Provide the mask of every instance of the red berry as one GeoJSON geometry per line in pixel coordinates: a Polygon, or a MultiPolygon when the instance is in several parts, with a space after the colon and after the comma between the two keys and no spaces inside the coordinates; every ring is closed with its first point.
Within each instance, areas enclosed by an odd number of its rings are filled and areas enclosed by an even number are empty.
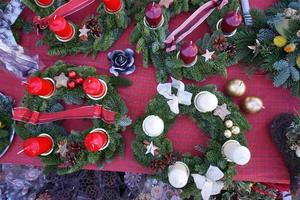
{"type": "Polygon", "coordinates": [[[76,72],[72,70],[73,71],[69,71],[68,73],[68,77],[72,79],[76,78],[77,76],[77,72],[76,72]]]}
{"type": "Polygon", "coordinates": [[[78,76],[78,78],[77,76],[75,80],[76,84],[80,85],[83,84],[84,80],[82,77],[78,76]]]}
{"type": "Polygon", "coordinates": [[[72,80],[68,81],[67,85],[68,89],[74,89],[76,86],[76,82],[72,80]]]}

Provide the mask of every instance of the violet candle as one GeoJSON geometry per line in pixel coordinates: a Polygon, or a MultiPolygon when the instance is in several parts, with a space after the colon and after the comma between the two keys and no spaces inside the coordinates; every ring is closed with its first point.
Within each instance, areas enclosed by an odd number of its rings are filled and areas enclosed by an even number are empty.
{"type": "Polygon", "coordinates": [[[196,60],[198,52],[198,48],[191,40],[190,42],[186,42],[181,45],[180,53],[180,57],[186,65],[193,63],[196,60]]]}
{"type": "Polygon", "coordinates": [[[145,16],[147,23],[151,28],[155,28],[159,26],[160,25],[163,18],[163,16],[162,9],[160,5],[154,2],[153,2],[149,4],[148,4],[145,9],[145,16]]]}
{"type": "Polygon", "coordinates": [[[242,20],[242,16],[237,10],[235,11],[231,11],[227,12],[223,18],[222,22],[221,23],[221,29],[223,33],[228,34],[229,34],[235,31],[241,24],[243,19],[242,20]]]}

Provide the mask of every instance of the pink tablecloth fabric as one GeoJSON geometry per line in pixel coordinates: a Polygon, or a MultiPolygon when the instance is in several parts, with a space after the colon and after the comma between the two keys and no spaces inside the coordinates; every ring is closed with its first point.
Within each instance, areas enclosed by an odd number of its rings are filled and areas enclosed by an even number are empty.
{"type": "MultiPolygon", "coordinates": [[[[271,140],[268,128],[271,121],[278,113],[294,111],[299,108],[299,99],[290,96],[290,92],[283,89],[274,88],[271,80],[265,75],[260,73],[256,73],[251,77],[246,76],[244,72],[237,66],[232,66],[228,71],[228,77],[212,77],[196,85],[216,84],[222,90],[226,80],[233,78],[239,78],[245,81],[247,85],[247,91],[246,95],[255,95],[261,97],[265,104],[266,109],[260,113],[255,115],[247,116],[253,127],[247,136],[252,156],[251,162],[246,166],[238,168],[238,174],[234,179],[289,184],[288,171],[278,150],[271,140]]],[[[136,58],[137,71],[128,77],[133,83],[132,87],[118,90],[125,100],[129,109],[129,114],[133,120],[142,114],[149,101],[156,93],[156,89],[157,83],[155,77],[155,70],[152,68],[145,69],[142,65],[141,55],[137,55],[136,58]]],[[[21,45],[33,52],[39,54],[42,61],[46,66],[50,66],[55,62],[60,59],[72,64],[96,66],[99,73],[108,74],[109,65],[106,57],[106,53],[100,53],[96,60],[92,60],[90,57],[84,58],[83,55],[69,56],[62,58],[47,56],[47,47],[38,48],[34,45],[38,37],[34,34],[21,36],[21,45]]],[[[186,117],[183,116],[178,119],[167,135],[173,142],[175,151],[196,153],[193,149],[194,146],[205,142],[208,137],[198,129],[195,124],[186,117]]],[[[136,172],[150,172],[148,169],[138,164],[134,159],[131,147],[131,143],[134,138],[132,130],[130,127],[123,135],[126,147],[124,157],[118,157],[110,163],[104,165],[104,170],[136,172]]],[[[13,97],[16,101],[16,106],[23,95],[23,88],[20,81],[10,74],[4,71],[0,71],[0,90],[6,94],[13,97]]],[[[42,165],[38,158],[30,158],[22,154],[16,155],[21,148],[22,141],[17,137],[6,155],[0,159],[1,163],[29,164],[38,165],[42,165]]],[[[132,23],[122,36],[110,50],[119,49],[124,49],[129,47],[134,48],[129,42],[129,37],[133,27],[132,23]]],[[[76,22],[80,22],[86,14],[95,12],[98,2],[73,15],[71,19],[76,22]]],[[[188,39],[196,40],[202,37],[209,30],[207,24],[202,24],[188,39]]],[[[68,129],[82,129],[89,126],[89,122],[84,121],[74,122],[76,120],[72,120],[65,123],[68,129]]],[[[250,0],[252,7],[266,8],[272,4],[274,0],[250,0]]],[[[172,20],[171,25],[172,30],[191,14],[183,14],[172,20]]],[[[32,18],[33,14],[26,9],[24,16],[28,19],[32,18]]],[[[89,169],[97,169],[97,166],[88,166],[89,169]]],[[[235,99],[238,104],[242,99],[235,99]]],[[[191,82],[184,80],[187,83],[191,82]]]]}

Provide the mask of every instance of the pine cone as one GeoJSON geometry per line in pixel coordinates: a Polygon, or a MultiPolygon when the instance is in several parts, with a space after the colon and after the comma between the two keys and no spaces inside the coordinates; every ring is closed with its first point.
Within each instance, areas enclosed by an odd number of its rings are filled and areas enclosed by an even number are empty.
{"type": "Polygon", "coordinates": [[[153,171],[157,173],[161,172],[167,167],[164,161],[162,160],[154,159],[156,160],[153,160],[150,165],[150,166],[153,171]]]}
{"type": "Polygon", "coordinates": [[[92,16],[93,17],[88,18],[85,23],[87,28],[90,29],[90,33],[95,37],[100,37],[101,35],[101,33],[100,26],[96,17],[92,16]]]}
{"type": "Polygon", "coordinates": [[[227,38],[223,35],[220,36],[216,38],[215,39],[213,43],[213,46],[216,50],[221,51],[225,51],[227,48],[229,44],[228,45],[228,41],[227,38]]]}
{"type": "Polygon", "coordinates": [[[71,166],[75,165],[77,159],[81,153],[84,147],[82,143],[77,141],[72,141],[67,147],[68,151],[67,151],[65,159],[65,163],[69,166],[71,166]]]}
{"type": "Polygon", "coordinates": [[[169,154],[165,155],[164,159],[165,165],[169,166],[170,165],[174,164],[176,162],[176,158],[174,154],[171,152],[172,153],[167,153],[169,154]]]}
{"type": "Polygon", "coordinates": [[[229,45],[228,46],[225,51],[227,52],[230,57],[234,57],[236,53],[236,45],[231,44],[229,45]]]}

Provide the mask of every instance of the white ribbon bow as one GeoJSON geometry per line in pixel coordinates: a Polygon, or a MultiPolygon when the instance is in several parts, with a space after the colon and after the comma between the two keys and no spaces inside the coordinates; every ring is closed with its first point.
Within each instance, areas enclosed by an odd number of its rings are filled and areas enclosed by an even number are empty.
{"type": "Polygon", "coordinates": [[[222,179],[224,177],[224,173],[217,167],[213,166],[210,165],[210,166],[205,176],[204,176],[197,174],[192,174],[192,176],[196,185],[197,188],[201,190],[201,193],[203,200],[209,200],[210,196],[213,195],[219,194],[224,186],[224,183],[221,181],[219,180],[222,179]]]}
{"type": "Polygon", "coordinates": [[[172,83],[168,83],[160,84],[157,86],[157,90],[159,94],[163,96],[170,101],[167,101],[171,111],[176,114],[179,114],[179,104],[186,105],[188,106],[191,105],[191,102],[193,94],[189,92],[185,91],[185,86],[183,82],[175,79],[171,77],[172,81],[172,83]],[[172,93],[172,87],[176,88],[177,90],[177,95],[173,94],[172,93]]]}

